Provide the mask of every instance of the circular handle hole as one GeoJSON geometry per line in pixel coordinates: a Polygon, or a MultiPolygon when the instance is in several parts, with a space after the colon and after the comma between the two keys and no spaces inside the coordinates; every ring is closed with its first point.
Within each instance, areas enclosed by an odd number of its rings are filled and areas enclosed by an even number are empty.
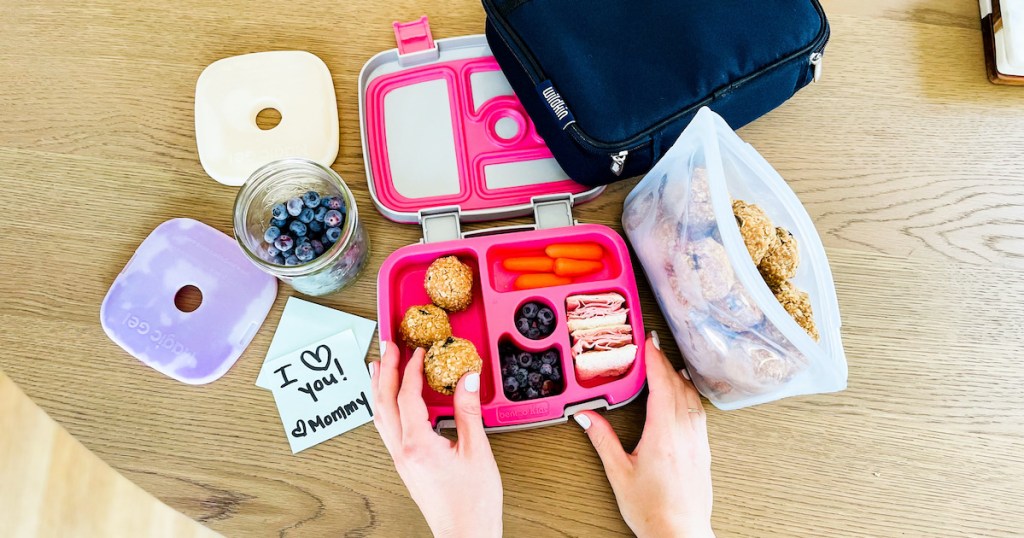
{"type": "Polygon", "coordinates": [[[203,298],[202,292],[196,287],[192,285],[185,285],[175,294],[174,301],[176,308],[183,312],[188,313],[195,311],[201,305],[203,298]]]}
{"type": "Polygon", "coordinates": [[[256,115],[255,122],[258,127],[262,130],[270,130],[278,126],[282,118],[281,114],[277,109],[271,108],[264,108],[256,115]]]}

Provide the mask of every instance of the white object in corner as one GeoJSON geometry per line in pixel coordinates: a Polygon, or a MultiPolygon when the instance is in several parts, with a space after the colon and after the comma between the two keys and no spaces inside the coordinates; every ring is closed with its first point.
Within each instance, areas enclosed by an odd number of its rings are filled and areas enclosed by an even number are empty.
{"type": "Polygon", "coordinates": [[[221,59],[208,66],[201,74],[196,85],[195,108],[196,139],[201,165],[212,178],[225,185],[240,186],[259,167],[276,160],[293,157],[305,158],[329,167],[337,157],[339,141],[338,111],[333,81],[325,63],[315,55],[304,51],[272,51],[242,55],[221,59]],[[263,131],[255,122],[258,112],[268,108],[275,109],[282,115],[279,125],[263,131]]]}

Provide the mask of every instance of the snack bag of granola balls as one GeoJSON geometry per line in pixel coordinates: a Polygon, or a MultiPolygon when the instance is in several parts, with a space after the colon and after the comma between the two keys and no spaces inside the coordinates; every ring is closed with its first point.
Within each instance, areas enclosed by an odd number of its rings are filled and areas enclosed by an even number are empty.
{"type": "Polygon", "coordinates": [[[847,365],[841,341],[839,310],[832,276],[823,246],[808,213],[779,174],[714,112],[704,107],[671,148],[626,198],[621,222],[649,280],[697,388],[719,409],[735,409],[791,396],[844,390],[847,380],[847,365]]]}

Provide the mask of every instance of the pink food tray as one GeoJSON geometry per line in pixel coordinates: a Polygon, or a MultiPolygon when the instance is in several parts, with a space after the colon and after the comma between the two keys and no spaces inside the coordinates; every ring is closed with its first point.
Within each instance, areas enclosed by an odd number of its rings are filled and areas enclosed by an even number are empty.
{"type": "MultiPolygon", "coordinates": [[[[644,334],[640,304],[628,250],[623,240],[614,230],[602,225],[583,224],[572,227],[526,231],[407,246],[394,251],[383,263],[378,276],[378,315],[381,339],[395,343],[401,350],[400,367],[402,371],[414,351],[403,344],[398,328],[406,309],[411,306],[431,303],[422,284],[427,267],[438,257],[454,255],[473,268],[475,278],[473,302],[467,310],[449,315],[454,335],[472,341],[483,360],[481,390],[482,414],[485,427],[492,431],[519,429],[564,421],[574,411],[591,408],[613,408],[626,404],[638,395],[645,383],[644,334]],[[634,342],[638,347],[636,359],[628,371],[619,376],[579,381],[570,351],[571,344],[566,322],[566,298],[572,295],[617,292],[625,298],[634,342]],[[602,272],[574,279],[571,284],[530,290],[513,290],[512,285],[515,276],[500,265],[506,257],[540,255],[547,244],[567,242],[593,242],[601,244],[607,254],[602,272]],[[520,349],[536,352],[554,349],[560,354],[564,389],[560,394],[519,402],[510,401],[504,394],[499,355],[499,344],[510,342],[520,349]],[[556,313],[556,327],[551,335],[541,340],[531,340],[520,334],[514,325],[515,311],[528,300],[548,304],[556,313]]],[[[453,398],[436,392],[425,385],[423,393],[432,425],[438,429],[449,426],[453,413],[453,398]]]]}

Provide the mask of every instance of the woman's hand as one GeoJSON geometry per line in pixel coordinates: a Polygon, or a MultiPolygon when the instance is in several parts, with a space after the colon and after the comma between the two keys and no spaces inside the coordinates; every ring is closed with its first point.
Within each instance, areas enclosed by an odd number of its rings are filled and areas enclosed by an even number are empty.
{"type": "Polygon", "coordinates": [[[710,450],[707,436],[706,417],[698,392],[684,374],[675,371],[660,349],[657,333],[652,332],[647,342],[646,359],[649,392],[646,421],[641,439],[632,454],[626,453],[611,426],[603,417],[592,411],[579,413],[573,417],[586,431],[602,461],[622,515],[628,526],[640,537],[682,536],[695,537],[713,536],[710,524],[712,505],[712,489],[710,469],[710,450]]]}
{"type": "Polygon", "coordinates": [[[457,385],[454,397],[455,418],[458,440],[454,442],[436,434],[431,427],[425,402],[422,397],[424,349],[417,349],[405,369],[404,376],[399,385],[399,349],[392,343],[381,341],[381,362],[371,362],[369,366],[374,400],[374,423],[403,480],[435,536],[501,536],[503,492],[498,469],[482,424],[479,393],[480,375],[472,372],[464,376],[457,385]]]}

